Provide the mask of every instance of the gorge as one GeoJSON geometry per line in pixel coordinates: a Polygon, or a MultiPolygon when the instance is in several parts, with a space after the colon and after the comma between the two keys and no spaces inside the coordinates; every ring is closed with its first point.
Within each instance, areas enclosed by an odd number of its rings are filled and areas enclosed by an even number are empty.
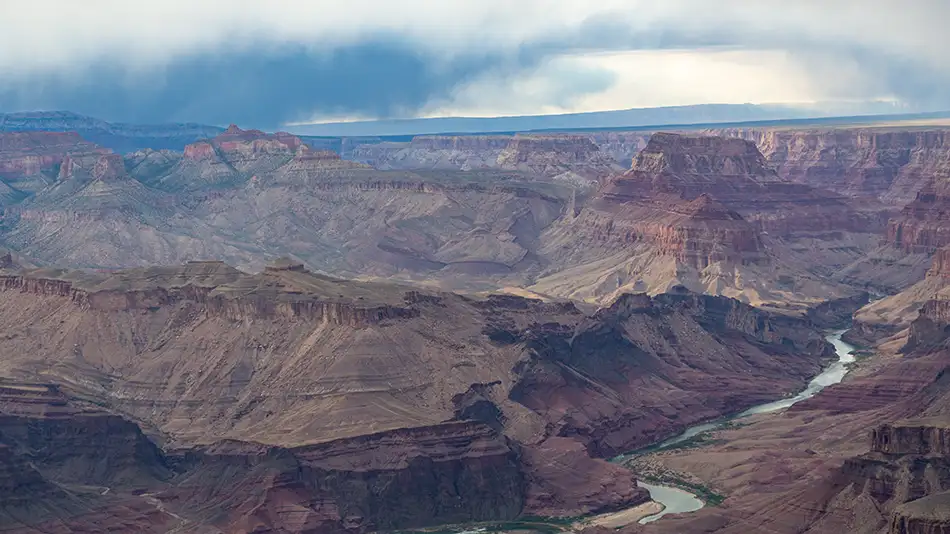
{"type": "Polygon", "coordinates": [[[345,156],[325,149],[345,144],[230,126],[173,147],[139,148],[119,154],[72,133],[0,133],[0,244],[0,441],[3,487],[24,489],[0,514],[0,527],[11,532],[112,530],[150,532],[372,532],[440,529],[440,525],[578,530],[621,527],[624,532],[729,532],[747,524],[777,532],[842,532],[840,525],[869,525],[867,533],[938,527],[944,450],[927,445],[943,440],[946,249],[942,168],[946,146],[935,132],[894,134],[863,129],[528,133],[482,136],[428,136],[351,146],[345,156]],[[685,489],[696,495],[659,513],[651,502],[685,489]]]}

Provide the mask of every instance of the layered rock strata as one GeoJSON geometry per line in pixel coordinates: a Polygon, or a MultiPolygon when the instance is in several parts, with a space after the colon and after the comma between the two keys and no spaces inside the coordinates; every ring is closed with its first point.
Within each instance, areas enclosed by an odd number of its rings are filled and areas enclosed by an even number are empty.
{"type": "Polygon", "coordinates": [[[462,170],[497,169],[522,172],[529,176],[555,178],[575,183],[579,186],[588,187],[612,174],[618,173],[623,169],[612,156],[603,150],[586,134],[555,134],[549,135],[519,134],[512,136],[417,136],[407,143],[383,143],[363,146],[354,151],[350,157],[355,160],[370,164],[380,170],[415,170],[419,169],[440,170],[462,170]]]}
{"type": "MultiPolygon", "coordinates": [[[[807,321],[768,313],[730,299],[680,292],[655,298],[629,295],[594,315],[586,315],[569,303],[540,301],[502,295],[476,299],[379,283],[345,281],[308,273],[298,261],[281,260],[257,275],[247,275],[216,262],[195,262],[179,268],[145,268],[106,273],[46,269],[4,273],[0,287],[0,350],[7,354],[0,371],[23,382],[39,375],[57,385],[27,390],[30,395],[58,395],[87,400],[137,422],[163,441],[165,452],[158,452],[128,423],[112,414],[84,427],[111,440],[91,458],[78,453],[74,466],[60,453],[87,448],[79,441],[44,460],[60,473],[103,484],[132,507],[148,505],[167,521],[228,531],[359,532],[532,515],[573,515],[618,510],[649,498],[624,468],[595,459],[657,440],[693,422],[731,412],[798,388],[829,358],[829,347],[807,321]]],[[[44,438],[70,443],[82,434],[50,427],[44,438]]],[[[0,387],[0,413],[21,418],[4,401],[0,387]]]]}
{"type": "Polygon", "coordinates": [[[826,298],[844,297],[848,290],[823,282],[820,275],[833,272],[863,252],[853,244],[874,241],[873,225],[856,213],[841,196],[782,180],[767,165],[753,143],[738,139],[655,134],[624,175],[611,178],[574,218],[561,220],[543,235],[541,255],[558,258],[562,270],[542,278],[532,289],[539,292],[589,299],[603,294],[609,299],[624,290],[662,292],[680,283],[694,290],[734,296],[759,304],[809,300],[808,293],[824,293],[826,298]],[[842,240],[852,240],[851,247],[840,246],[842,240]]]}
{"type": "Polygon", "coordinates": [[[883,129],[854,129],[799,130],[789,129],[713,130],[715,134],[739,137],[753,141],[764,154],[769,165],[775,168],[781,176],[789,180],[835,191],[848,196],[880,201],[893,208],[898,208],[913,200],[915,194],[934,177],[950,178],[950,136],[946,130],[890,131],[883,129]]]}

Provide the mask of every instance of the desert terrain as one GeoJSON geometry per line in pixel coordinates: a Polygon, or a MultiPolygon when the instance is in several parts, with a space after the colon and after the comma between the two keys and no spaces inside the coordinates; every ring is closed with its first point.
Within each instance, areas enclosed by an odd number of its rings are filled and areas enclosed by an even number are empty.
{"type": "Polygon", "coordinates": [[[7,532],[222,532],[561,531],[929,534],[950,531],[950,127],[936,122],[417,136],[407,140],[316,139],[237,127],[134,130],[82,123],[98,140],[83,139],[75,120],[53,115],[0,132],[0,477],[0,530],[7,532]],[[654,487],[684,492],[702,506],[680,510],[654,487]]]}

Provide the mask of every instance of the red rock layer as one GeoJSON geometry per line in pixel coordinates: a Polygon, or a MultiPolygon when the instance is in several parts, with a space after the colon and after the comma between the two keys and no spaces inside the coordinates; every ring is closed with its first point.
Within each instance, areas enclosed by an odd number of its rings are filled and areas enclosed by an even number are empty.
{"type": "Polygon", "coordinates": [[[917,420],[910,420],[897,423],[884,424],[873,430],[871,434],[871,451],[885,454],[916,455],[927,455],[932,454],[950,457],[950,420],[945,424],[935,424],[937,421],[917,420]]]}
{"type": "Polygon", "coordinates": [[[150,487],[161,487],[171,475],[160,450],[145,437],[136,425],[95,408],[77,406],[54,385],[5,380],[0,381],[0,492],[3,496],[0,523],[5,532],[94,532],[107,530],[131,532],[166,532],[178,523],[176,519],[135,493],[150,487]]]}
{"type": "Polygon", "coordinates": [[[70,132],[15,132],[11,133],[0,133],[0,176],[7,178],[25,175],[33,175],[52,170],[71,153],[89,153],[108,154],[108,150],[83,140],[78,134],[70,132]]]}
{"type": "MultiPolygon", "coordinates": [[[[308,296],[301,292],[279,292],[267,291],[249,295],[241,291],[242,287],[253,288],[259,284],[280,283],[282,272],[293,273],[297,270],[271,267],[260,276],[271,281],[243,278],[228,271],[217,278],[219,286],[203,286],[190,284],[180,287],[163,287],[158,285],[131,290],[99,289],[87,279],[78,284],[70,280],[45,277],[42,271],[35,273],[0,275],[0,288],[39,295],[67,297],[82,309],[108,311],[146,310],[187,301],[199,304],[208,315],[237,320],[252,318],[298,317],[356,326],[379,323],[384,320],[417,315],[411,308],[392,304],[376,305],[328,300],[315,295],[308,296]],[[227,283],[237,284],[231,288],[227,283]]],[[[192,266],[198,268],[205,264],[217,269],[227,267],[218,262],[193,262],[192,266]]]]}
{"type": "Polygon", "coordinates": [[[950,177],[950,132],[944,130],[922,131],[896,131],[855,129],[839,130],[758,130],[732,129],[713,131],[719,134],[744,138],[755,142],[764,154],[768,163],[779,171],[779,175],[790,180],[832,190],[849,196],[878,198],[898,208],[913,199],[915,194],[934,176],[950,177]]]}
{"type": "Polygon", "coordinates": [[[848,231],[871,232],[874,225],[858,214],[840,196],[782,180],[770,169],[753,143],[736,138],[686,136],[660,133],[653,136],[647,146],[633,161],[631,169],[623,175],[612,178],[580,214],[576,222],[588,229],[589,234],[599,240],[618,240],[623,243],[652,242],[659,252],[701,269],[714,262],[729,261],[739,264],[767,263],[762,242],[762,231],[780,238],[848,231]]]}
{"type": "Polygon", "coordinates": [[[114,180],[127,176],[122,156],[115,154],[94,154],[66,155],[62,162],[58,176],[59,181],[75,179],[81,175],[100,180],[114,180]]]}
{"type": "Polygon", "coordinates": [[[216,152],[220,152],[225,159],[243,159],[269,155],[293,155],[304,145],[298,137],[285,132],[278,132],[270,135],[258,130],[243,130],[232,124],[226,131],[212,139],[192,144],[185,147],[184,155],[186,159],[198,160],[213,159],[216,152]]]}
{"type": "Polygon", "coordinates": [[[888,534],[950,534],[950,491],[921,498],[900,506],[896,509],[888,529],[888,534]]]}
{"type": "Polygon", "coordinates": [[[653,136],[647,146],[634,160],[631,169],[622,177],[612,180],[603,191],[603,196],[619,200],[644,198],[663,193],[678,195],[687,200],[706,194],[738,213],[761,230],[782,238],[804,233],[852,231],[873,232],[880,223],[859,214],[842,198],[836,194],[789,182],[776,175],[752,142],[734,138],[691,136],[661,133],[653,136]]]}
{"type": "Polygon", "coordinates": [[[761,263],[767,261],[758,231],[737,213],[728,209],[705,194],[689,202],[667,195],[656,197],[649,202],[613,203],[613,199],[594,203],[593,209],[583,210],[575,222],[587,228],[587,235],[599,241],[628,245],[646,243],[653,245],[660,254],[673,257],[682,262],[700,269],[718,261],[729,261],[739,264],[761,263]]]}
{"type": "Polygon", "coordinates": [[[180,452],[181,462],[189,467],[174,487],[158,495],[161,500],[189,518],[230,531],[251,531],[264,528],[282,532],[365,532],[477,520],[515,519],[524,508],[525,482],[517,454],[502,437],[487,426],[472,422],[452,422],[441,425],[377,433],[298,448],[268,447],[253,443],[230,441],[180,452]]]}
{"type": "Polygon", "coordinates": [[[916,198],[903,209],[898,216],[889,221],[885,241],[907,253],[933,253],[939,248],[950,244],[950,191],[943,185],[932,182],[916,194],[916,198]]]}
{"type": "Polygon", "coordinates": [[[926,273],[927,278],[936,278],[950,280],[950,247],[942,247],[933,254],[930,267],[926,273]]]}

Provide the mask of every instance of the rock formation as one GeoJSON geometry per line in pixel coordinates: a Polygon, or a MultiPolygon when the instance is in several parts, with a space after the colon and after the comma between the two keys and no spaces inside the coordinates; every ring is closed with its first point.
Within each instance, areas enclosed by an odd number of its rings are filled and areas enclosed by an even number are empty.
{"type": "Polygon", "coordinates": [[[886,237],[888,243],[908,254],[919,253],[931,254],[939,248],[950,244],[950,193],[947,189],[950,183],[938,183],[932,182],[917,193],[916,198],[905,207],[898,216],[889,222],[886,237]]]}
{"type": "Polygon", "coordinates": [[[385,143],[362,146],[353,152],[350,158],[369,164],[378,169],[387,170],[397,169],[406,170],[462,170],[497,169],[522,172],[527,175],[558,179],[571,182],[583,187],[588,187],[613,174],[618,173],[623,169],[610,154],[601,151],[588,134],[555,134],[551,135],[520,134],[512,136],[503,135],[485,136],[417,136],[407,143],[385,143]]]}
{"type": "Polygon", "coordinates": [[[512,140],[511,136],[498,135],[496,136],[414,136],[410,142],[386,142],[375,144],[358,146],[349,155],[350,159],[369,164],[380,170],[436,169],[441,170],[468,170],[494,167],[500,154],[512,140]]]}
{"type": "MultiPolygon", "coordinates": [[[[752,143],[737,139],[655,134],[626,174],[612,178],[584,207],[577,216],[552,226],[542,240],[542,256],[557,257],[567,267],[540,280],[534,288],[538,292],[583,298],[610,297],[626,289],[661,292],[681,283],[694,290],[736,296],[760,304],[770,301],[808,300],[807,294],[813,292],[842,296],[842,290],[823,283],[810,272],[831,271],[854,256],[854,251],[830,254],[846,233],[866,232],[866,222],[839,196],[782,180],[770,169],[752,143]],[[771,279],[768,284],[759,284],[757,280],[771,279]],[[782,290],[782,297],[768,295],[782,290]],[[789,293],[797,293],[801,296],[789,299],[789,293]]],[[[870,242],[873,236],[858,238],[870,242]]]]}
{"type": "Polygon", "coordinates": [[[147,149],[168,149],[180,151],[187,144],[203,138],[212,137],[222,131],[220,127],[189,123],[179,123],[152,125],[113,123],[65,111],[39,111],[35,112],[0,113],[0,132],[40,132],[77,134],[83,138],[122,154],[147,149]]]}
{"type": "MultiPolygon", "coordinates": [[[[33,436],[4,421],[1,441],[16,456],[28,442],[43,475],[58,484],[97,484],[87,507],[67,521],[82,521],[97,510],[151,510],[157,524],[184,524],[231,531],[365,531],[534,515],[574,515],[633,506],[648,497],[624,468],[595,459],[656,440],[692,422],[728,413],[797,388],[828,359],[829,347],[806,320],[771,314],[727,298],[680,293],[655,297],[629,295],[591,316],[570,304],[499,295],[476,299],[380,283],[346,281],[310,273],[298,261],[283,259],[256,275],[247,275],[219,262],[193,262],[184,266],[117,271],[7,270],[0,274],[0,320],[4,375],[16,380],[10,401],[0,386],[0,419],[40,415],[65,427],[33,436]],[[33,440],[41,437],[74,444],[58,449],[33,440]],[[164,444],[159,451],[130,420],[164,444]],[[88,402],[98,407],[84,411],[69,406],[88,402]],[[84,433],[69,429],[82,417],[84,433]]],[[[35,501],[53,510],[57,502],[36,479],[35,501]]],[[[67,520],[49,514],[19,520],[37,529],[49,518],[67,520]]],[[[34,477],[19,464],[17,477],[34,477]]]]}
{"type": "Polygon", "coordinates": [[[923,280],[895,294],[876,301],[855,312],[853,329],[849,334],[849,339],[860,345],[870,346],[904,330],[918,317],[918,312],[928,301],[939,298],[950,298],[950,246],[936,250],[930,267],[923,280]]]}
{"type": "Polygon", "coordinates": [[[874,221],[853,210],[840,196],[780,180],[748,142],[657,135],[625,176],[591,139],[634,145],[643,134],[477,136],[473,137],[419,136],[411,142],[413,154],[430,154],[440,162],[416,171],[376,169],[309,146],[299,138],[284,133],[268,134],[233,126],[216,137],[188,145],[183,153],[149,150],[99,160],[97,153],[73,154],[35,191],[5,210],[2,236],[8,245],[39,263],[112,268],[208,258],[224,259],[243,268],[261,269],[269,256],[292,255],[321,270],[347,276],[372,276],[432,284],[454,290],[479,291],[505,287],[531,287],[538,293],[608,302],[624,291],[664,291],[678,285],[743,298],[755,304],[780,302],[785,292],[794,292],[797,310],[817,303],[809,295],[848,296],[833,280],[877,241],[874,221]],[[481,158],[464,163],[443,151],[481,158]],[[780,274],[770,258],[781,258],[780,274]]]}
{"type": "Polygon", "coordinates": [[[595,183],[621,171],[621,167],[608,155],[600,151],[597,145],[587,135],[571,135],[561,134],[548,136],[536,135],[516,135],[499,155],[496,162],[499,168],[520,171],[563,180],[578,180],[582,185],[585,179],[595,183]]]}
{"type": "Polygon", "coordinates": [[[829,189],[848,196],[878,200],[893,208],[899,208],[913,199],[916,193],[934,177],[950,178],[950,137],[947,130],[888,131],[884,129],[872,130],[856,128],[852,129],[796,130],[797,129],[751,129],[713,130],[715,134],[740,137],[755,142],[770,165],[778,170],[779,175],[792,181],[829,189]]]}
{"type": "Polygon", "coordinates": [[[944,505],[950,486],[950,375],[948,371],[950,308],[943,300],[928,301],[910,327],[907,339],[898,356],[885,348],[852,373],[852,377],[792,406],[784,413],[745,421],[742,426],[718,433],[708,446],[669,453],[658,460],[678,471],[700,474],[703,486],[709,484],[728,497],[722,505],[642,529],[643,533],[709,531],[733,534],[752,531],[828,533],[843,532],[886,534],[905,532],[944,532],[950,527],[944,505]]]}
{"type": "Polygon", "coordinates": [[[56,175],[60,166],[72,155],[90,154],[95,155],[109,154],[108,150],[86,141],[74,133],[34,132],[18,132],[14,133],[0,133],[0,178],[2,185],[0,196],[6,204],[18,201],[48,185],[56,175]]]}

